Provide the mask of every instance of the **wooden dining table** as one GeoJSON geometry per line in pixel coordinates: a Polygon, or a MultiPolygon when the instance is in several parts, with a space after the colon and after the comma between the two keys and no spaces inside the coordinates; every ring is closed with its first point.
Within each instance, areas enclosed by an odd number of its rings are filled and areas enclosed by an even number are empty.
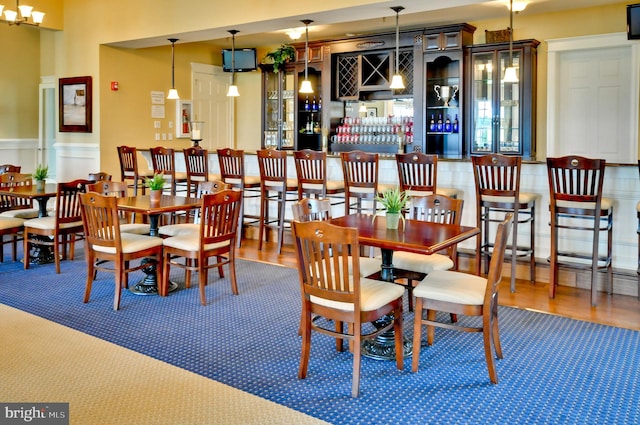
{"type": "MultiPolygon", "coordinates": [[[[151,196],[147,195],[130,196],[118,198],[117,207],[121,211],[133,213],[138,213],[149,217],[150,231],[150,236],[159,236],[158,231],[160,219],[161,215],[200,208],[201,204],[201,199],[197,198],[163,194],[158,201],[152,201],[151,196]]],[[[138,283],[130,287],[130,292],[139,295],[157,295],[158,293],[156,265],[154,260],[148,259],[148,266],[142,270],[147,276],[138,283]]],[[[179,287],[176,283],[169,281],[169,293],[179,287]]]]}
{"type": "MultiPolygon", "coordinates": [[[[393,262],[393,251],[404,251],[427,255],[431,255],[479,234],[481,229],[475,227],[438,223],[407,219],[401,220],[397,229],[387,229],[385,216],[375,216],[368,214],[352,214],[331,219],[330,223],[343,227],[350,227],[358,229],[358,240],[361,245],[371,246],[381,248],[382,258],[380,274],[369,277],[394,282],[398,277],[394,271],[393,262]]],[[[363,340],[362,349],[363,355],[378,360],[395,360],[395,337],[392,329],[379,335],[374,339],[363,340]]],[[[410,340],[406,339],[403,343],[403,352],[405,357],[412,355],[412,346],[410,340]]],[[[394,319],[390,316],[386,316],[372,324],[377,327],[382,327],[394,319]]]]}

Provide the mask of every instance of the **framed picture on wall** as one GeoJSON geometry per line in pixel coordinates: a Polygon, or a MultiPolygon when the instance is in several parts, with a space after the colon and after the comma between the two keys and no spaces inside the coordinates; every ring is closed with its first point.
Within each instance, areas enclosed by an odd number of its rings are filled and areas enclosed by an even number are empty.
{"type": "Polygon", "coordinates": [[[92,79],[89,75],[83,77],[59,78],[59,132],[75,132],[92,133],[92,79]]]}
{"type": "Polygon", "coordinates": [[[191,100],[176,100],[176,138],[191,138],[189,122],[193,120],[192,116],[193,110],[193,105],[191,100]]]}

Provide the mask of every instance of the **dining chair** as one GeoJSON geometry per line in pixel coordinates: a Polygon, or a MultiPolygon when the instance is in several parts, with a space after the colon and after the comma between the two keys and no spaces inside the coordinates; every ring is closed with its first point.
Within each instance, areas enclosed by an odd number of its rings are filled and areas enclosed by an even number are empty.
{"type": "MultiPolygon", "coordinates": [[[[396,251],[393,256],[394,274],[403,277],[406,283],[409,311],[413,311],[413,292],[414,284],[424,279],[427,275],[435,270],[442,270],[457,269],[457,248],[455,244],[443,252],[429,255],[418,254],[405,251],[396,251]]],[[[431,222],[460,225],[462,217],[463,199],[456,199],[443,195],[434,194],[427,196],[412,196],[407,218],[431,222]]]]}
{"type": "Polygon", "coordinates": [[[191,147],[183,149],[185,161],[187,180],[187,188],[188,196],[197,197],[198,182],[214,180],[220,180],[220,175],[209,172],[209,154],[208,150],[198,147],[191,147]]]}
{"type": "MultiPolygon", "coordinates": [[[[298,184],[297,180],[287,177],[287,152],[270,149],[257,150],[257,157],[260,171],[261,197],[260,207],[259,242],[259,250],[261,250],[265,239],[265,230],[272,230],[277,232],[278,241],[277,248],[279,255],[282,251],[283,241],[285,226],[286,203],[296,201],[298,184]],[[276,218],[270,218],[270,203],[276,203],[276,218]]],[[[268,241],[270,233],[266,232],[266,240],[268,241]]]]}
{"type": "Polygon", "coordinates": [[[393,328],[394,332],[396,366],[399,370],[403,370],[403,360],[402,297],[405,290],[400,286],[386,282],[360,277],[359,250],[357,229],[336,226],[324,221],[313,221],[307,222],[293,221],[293,230],[302,302],[301,324],[302,336],[302,347],[298,375],[299,380],[307,377],[311,347],[311,332],[314,331],[335,338],[337,351],[343,351],[343,341],[347,340],[353,353],[352,397],[357,397],[359,393],[362,342],[366,339],[372,338],[393,328]],[[373,322],[390,315],[394,319],[379,327],[362,327],[368,322],[373,322]],[[352,273],[344,272],[352,269],[352,273]]]}
{"type": "Polygon", "coordinates": [[[0,216],[0,262],[4,262],[4,244],[11,244],[12,250],[12,261],[17,261],[17,243],[20,239],[19,236],[23,231],[23,227],[24,219],[11,217],[4,217],[0,216]],[[9,240],[5,240],[5,236],[9,236],[9,240]]]}
{"type": "MultiPolygon", "coordinates": [[[[122,289],[128,287],[128,274],[133,271],[140,270],[150,266],[148,262],[142,261],[135,265],[130,265],[133,260],[152,258],[160,265],[162,261],[162,239],[151,236],[122,232],[120,228],[120,215],[117,208],[117,200],[115,196],[105,195],[95,192],[79,193],[79,201],[85,237],[85,253],[87,269],[85,292],[83,302],[89,303],[93,283],[97,275],[97,271],[105,271],[114,272],[115,276],[114,298],[113,309],[119,310],[122,289]],[[108,267],[104,265],[113,262],[113,267],[108,267]]],[[[167,290],[160,290],[160,295],[166,295],[167,290]]],[[[162,273],[162,267],[157,266],[157,272],[162,273]]]]}
{"type": "Polygon", "coordinates": [[[20,173],[21,169],[21,166],[18,166],[10,164],[2,164],[4,165],[0,165],[0,174],[5,174],[3,173],[11,172],[20,173]]]}
{"type": "Polygon", "coordinates": [[[597,275],[599,270],[607,270],[607,292],[611,295],[613,278],[612,267],[612,253],[613,201],[602,196],[606,160],[602,159],[594,159],[571,155],[557,158],[547,158],[547,165],[550,194],[550,223],[551,235],[549,296],[554,299],[558,278],[558,270],[560,265],[578,268],[585,268],[584,264],[579,263],[574,259],[583,259],[590,260],[590,265],[586,267],[591,269],[591,305],[597,306],[597,275]],[[585,231],[591,234],[592,244],[590,253],[559,250],[558,238],[560,229],[571,231],[585,231]],[[600,232],[606,232],[607,236],[606,254],[600,254],[600,232]]]}
{"type": "Polygon", "coordinates": [[[97,172],[93,173],[89,173],[87,179],[92,182],[104,181],[108,181],[112,180],[112,175],[108,173],[104,172],[97,172]]]}
{"type": "MultiPolygon", "coordinates": [[[[34,208],[32,199],[13,197],[15,196],[0,195],[0,217],[6,217],[26,219],[37,218],[39,213],[39,208],[34,208]]],[[[31,187],[34,183],[30,174],[23,174],[16,172],[7,172],[0,175],[0,187],[5,188],[25,186],[31,187]]]]}
{"type": "MultiPolygon", "coordinates": [[[[487,154],[478,156],[472,156],[472,162],[476,194],[476,226],[481,229],[481,235],[476,238],[476,274],[480,274],[483,257],[490,258],[493,248],[493,244],[490,238],[491,224],[501,222],[500,217],[508,211],[514,214],[510,261],[511,265],[510,278],[510,292],[515,292],[518,257],[528,257],[530,283],[535,284],[535,207],[539,194],[520,192],[520,186],[522,157],[497,154],[487,154]],[[528,223],[528,246],[518,246],[518,233],[519,225],[528,223]]],[[[484,273],[488,273],[488,261],[485,261],[484,273]]]]}
{"type": "Polygon", "coordinates": [[[75,242],[84,239],[79,194],[86,192],[86,185],[90,183],[87,179],[79,179],[68,182],[58,183],[57,188],[55,215],[31,219],[24,222],[23,244],[24,248],[24,270],[28,269],[30,264],[30,247],[41,245],[53,247],[53,251],[56,273],[60,274],[60,259],[67,259],[67,244],[69,248],[69,259],[74,260],[75,242]]]}
{"type": "Polygon", "coordinates": [[[128,187],[133,189],[134,195],[138,194],[138,188],[141,188],[143,196],[146,193],[146,188],[143,179],[153,177],[153,170],[150,170],[147,162],[142,155],[138,152],[136,148],[122,145],[117,147],[120,164],[121,176],[121,181],[131,181],[128,187]]]}
{"type": "Polygon", "coordinates": [[[437,193],[453,198],[458,198],[460,193],[458,189],[441,187],[437,185],[437,167],[438,159],[437,155],[418,152],[411,152],[409,153],[400,153],[396,154],[396,163],[398,171],[399,186],[400,190],[405,191],[410,196],[424,196],[437,193]]]}
{"type": "Polygon", "coordinates": [[[498,297],[502,276],[502,269],[507,242],[514,217],[513,213],[507,213],[504,219],[497,227],[493,254],[490,261],[489,271],[486,278],[480,276],[449,270],[437,270],[432,272],[414,288],[416,303],[414,315],[414,327],[412,371],[417,373],[420,359],[422,326],[427,325],[427,345],[433,345],[436,327],[469,332],[483,332],[485,358],[491,382],[497,385],[498,381],[493,353],[499,358],[503,358],[499,332],[498,315],[498,297]],[[438,321],[437,311],[462,316],[480,316],[483,320],[476,326],[471,326],[475,323],[461,320],[457,324],[438,321]]]}
{"type": "MultiPolygon", "coordinates": [[[[164,225],[159,227],[158,233],[162,237],[167,237],[176,236],[184,234],[197,234],[200,230],[200,209],[195,209],[193,217],[193,222],[189,223],[181,223],[164,225]]],[[[215,193],[225,190],[232,189],[231,185],[225,183],[220,180],[213,180],[211,181],[204,181],[198,182],[196,196],[198,198],[202,198],[203,195],[215,193]]]]}
{"type": "Polygon", "coordinates": [[[239,215],[237,245],[239,249],[244,235],[244,226],[256,224],[259,222],[259,217],[255,215],[245,215],[245,208],[247,200],[253,198],[260,198],[260,179],[259,175],[246,175],[244,157],[245,154],[243,150],[236,150],[228,148],[217,149],[217,154],[222,181],[243,192],[243,197],[239,215]]]}
{"type": "Polygon", "coordinates": [[[294,161],[296,169],[296,174],[298,182],[298,200],[308,197],[330,198],[334,200],[333,205],[344,203],[344,193],[345,191],[344,180],[327,180],[327,171],[326,152],[306,149],[304,150],[294,151],[294,161]]]}
{"type": "MultiPolygon", "coordinates": [[[[95,192],[105,196],[114,196],[118,198],[126,197],[128,192],[128,184],[124,182],[106,180],[103,180],[87,185],[87,192],[95,192]]],[[[126,233],[131,233],[148,235],[150,231],[150,224],[138,223],[135,222],[135,217],[133,214],[119,211],[120,221],[120,231],[126,233]]]]}
{"type": "Polygon", "coordinates": [[[356,150],[348,152],[341,152],[341,162],[343,170],[345,194],[345,215],[349,215],[353,212],[375,214],[377,209],[375,198],[378,193],[379,154],[375,153],[368,153],[356,150]]]}
{"type": "Polygon", "coordinates": [[[165,177],[170,179],[170,193],[175,196],[178,190],[178,185],[182,186],[180,191],[187,191],[187,172],[176,172],[175,159],[175,150],[171,148],[159,147],[150,148],[153,171],[156,174],[163,174],[165,177]]]}
{"type": "Polygon", "coordinates": [[[238,290],[235,265],[235,255],[237,231],[237,223],[239,215],[242,193],[235,190],[225,190],[202,196],[199,233],[187,233],[167,238],[162,240],[164,253],[163,278],[162,289],[167,290],[171,266],[179,267],[185,270],[185,287],[190,288],[191,272],[198,272],[198,278],[201,305],[206,305],[205,287],[208,281],[207,277],[209,268],[217,268],[220,278],[224,278],[223,265],[228,264],[230,275],[231,288],[234,295],[238,295],[238,290]],[[216,257],[216,262],[212,264],[208,263],[211,257],[216,257]],[[178,258],[185,258],[185,264],[179,263],[178,258]]]}

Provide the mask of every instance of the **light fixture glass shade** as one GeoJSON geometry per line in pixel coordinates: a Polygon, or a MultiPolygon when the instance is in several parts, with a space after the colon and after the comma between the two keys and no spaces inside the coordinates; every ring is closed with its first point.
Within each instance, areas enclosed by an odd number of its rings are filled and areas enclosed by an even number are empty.
{"type": "Polygon", "coordinates": [[[30,17],[31,15],[31,11],[33,10],[33,6],[23,5],[18,6],[18,7],[20,11],[22,18],[26,19],[30,17]]]}
{"type": "Polygon", "coordinates": [[[287,29],[286,34],[291,38],[289,39],[295,40],[299,39],[301,37],[303,30],[299,28],[298,28],[287,29]]]}
{"type": "Polygon", "coordinates": [[[394,75],[393,74],[392,80],[390,85],[390,89],[395,90],[405,89],[405,87],[402,76],[398,74],[394,75]]]}
{"type": "Polygon", "coordinates": [[[504,79],[503,77],[503,82],[511,83],[515,83],[519,81],[518,78],[517,71],[515,67],[512,66],[510,67],[505,68],[504,79]]]}
{"type": "Polygon", "coordinates": [[[229,97],[236,97],[240,96],[237,85],[230,85],[228,90],[227,95],[229,97]]]}
{"type": "Polygon", "coordinates": [[[527,1],[513,1],[512,4],[513,5],[507,6],[511,8],[509,9],[516,13],[523,11],[526,7],[528,3],[527,1]]]}
{"type": "Polygon", "coordinates": [[[40,24],[44,21],[43,20],[45,14],[44,12],[34,11],[31,14],[33,21],[36,24],[40,24]]]}
{"type": "Polygon", "coordinates": [[[367,112],[367,108],[365,104],[366,103],[361,103],[359,109],[358,113],[365,113],[367,112]]]}
{"type": "Polygon", "coordinates": [[[177,91],[175,88],[171,88],[173,89],[170,89],[168,94],[167,99],[173,100],[177,100],[180,99],[177,91]]]}
{"type": "Polygon", "coordinates": [[[313,89],[310,81],[305,79],[306,80],[302,81],[299,91],[301,93],[313,93],[313,89]]]}
{"type": "Polygon", "coordinates": [[[10,22],[15,22],[17,17],[17,12],[12,10],[5,10],[4,13],[5,15],[5,19],[10,22]]]}

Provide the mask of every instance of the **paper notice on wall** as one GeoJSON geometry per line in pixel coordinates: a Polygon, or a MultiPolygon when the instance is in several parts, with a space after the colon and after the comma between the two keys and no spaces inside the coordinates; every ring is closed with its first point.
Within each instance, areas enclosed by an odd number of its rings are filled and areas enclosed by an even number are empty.
{"type": "Polygon", "coordinates": [[[152,105],[151,108],[151,118],[157,119],[161,119],[165,118],[165,109],[164,105],[152,105]]]}
{"type": "Polygon", "coordinates": [[[151,91],[151,103],[155,105],[164,105],[165,101],[165,93],[162,91],[151,91]]]}

